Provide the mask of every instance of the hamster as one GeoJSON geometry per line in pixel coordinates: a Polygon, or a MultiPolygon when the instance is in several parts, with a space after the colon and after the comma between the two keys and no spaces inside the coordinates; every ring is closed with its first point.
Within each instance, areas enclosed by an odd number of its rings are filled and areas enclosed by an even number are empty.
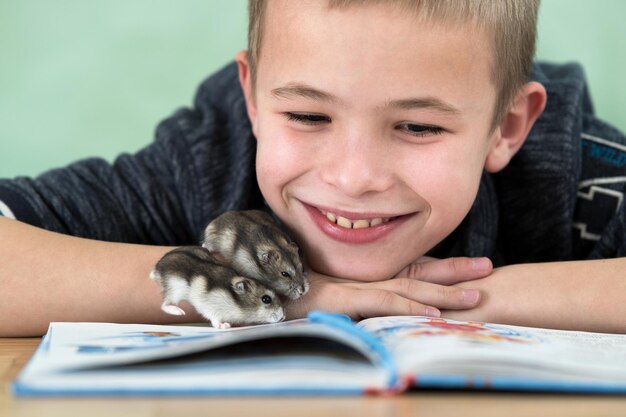
{"type": "Polygon", "coordinates": [[[214,328],[227,329],[233,324],[279,322],[286,317],[280,298],[273,291],[254,279],[239,274],[230,268],[219,263],[215,259],[206,249],[199,246],[183,246],[166,253],[157,263],[149,277],[158,283],[161,288],[163,299],[161,309],[168,314],[185,315],[184,311],[175,305],[185,299],[205,318],[210,321],[214,328]]]}
{"type": "Polygon", "coordinates": [[[219,254],[227,260],[232,268],[242,274],[256,279],[277,292],[292,299],[297,299],[306,293],[310,286],[304,270],[298,247],[278,226],[273,220],[269,214],[259,210],[228,211],[218,217],[208,224],[205,230],[202,246],[214,254],[219,254]]]}

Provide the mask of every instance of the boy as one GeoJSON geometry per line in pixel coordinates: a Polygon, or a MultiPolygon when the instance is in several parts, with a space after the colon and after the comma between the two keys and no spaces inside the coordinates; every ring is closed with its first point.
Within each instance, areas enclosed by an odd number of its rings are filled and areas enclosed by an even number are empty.
{"type": "Polygon", "coordinates": [[[1,218],[2,292],[12,296],[2,302],[2,335],[42,334],[51,320],[172,322],[158,311],[159,293],[147,278],[149,269],[169,247],[157,246],[194,243],[207,222],[224,210],[269,207],[292,233],[307,255],[312,283],[309,294],[289,306],[289,317],[300,317],[313,308],[344,312],[354,317],[389,314],[425,314],[539,326],[625,332],[623,297],[626,293],[624,269],[626,215],[620,200],[612,206],[594,195],[621,196],[624,174],[594,158],[593,144],[623,147],[624,137],[582,111],[589,109],[581,76],[575,68],[536,67],[533,76],[542,83],[527,80],[533,54],[537,5],[535,1],[274,1],[251,1],[250,52],[237,54],[237,71],[231,65],[201,86],[193,110],[183,109],[159,126],[156,143],[134,156],[121,156],[112,167],[99,160],[84,161],[33,180],[0,181],[0,197],[18,220],[87,239],[57,234],[1,218]],[[493,270],[488,255],[500,268],[493,270]]]}

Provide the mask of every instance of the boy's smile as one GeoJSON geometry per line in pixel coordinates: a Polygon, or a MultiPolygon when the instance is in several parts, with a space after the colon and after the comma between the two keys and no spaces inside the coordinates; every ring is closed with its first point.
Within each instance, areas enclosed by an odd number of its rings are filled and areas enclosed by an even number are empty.
{"type": "Polygon", "coordinates": [[[351,213],[334,209],[334,212],[324,208],[314,206],[301,201],[307,210],[312,220],[318,228],[330,238],[342,242],[356,244],[360,244],[371,243],[383,238],[412,217],[415,213],[389,216],[384,213],[351,213]]]}
{"type": "Polygon", "coordinates": [[[325,1],[268,1],[253,99],[245,54],[238,57],[249,113],[257,140],[257,177],[264,196],[273,210],[293,232],[312,268],[327,275],[364,280],[388,279],[424,254],[456,228],[469,210],[474,200],[485,163],[498,130],[490,134],[496,93],[491,77],[491,47],[484,32],[472,26],[438,24],[421,19],[413,13],[385,4],[328,9],[325,1]]]}

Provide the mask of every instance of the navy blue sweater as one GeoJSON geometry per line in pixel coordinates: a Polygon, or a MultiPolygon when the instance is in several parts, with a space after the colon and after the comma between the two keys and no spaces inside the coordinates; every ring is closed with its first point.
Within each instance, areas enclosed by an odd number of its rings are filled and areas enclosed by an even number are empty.
{"type": "MultiPolygon", "coordinates": [[[[255,143],[246,114],[244,99],[238,83],[236,66],[232,63],[200,85],[192,108],[182,108],[158,125],[155,142],[134,155],[122,154],[111,164],[102,159],[85,159],[63,168],[49,171],[38,177],[0,180],[0,213],[49,230],[99,240],[162,245],[180,245],[197,243],[207,222],[226,210],[264,208],[264,202],[255,178],[255,143]]],[[[543,65],[534,66],[533,77],[548,89],[548,104],[521,150],[504,170],[497,174],[484,174],[475,203],[463,223],[431,252],[435,256],[490,256],[496,265],[515,263],[617,257],[626,255],[626,210],[622,201],[626,184],[626,136],[594,117],[582,70],[576,65],[543,65]]]]}

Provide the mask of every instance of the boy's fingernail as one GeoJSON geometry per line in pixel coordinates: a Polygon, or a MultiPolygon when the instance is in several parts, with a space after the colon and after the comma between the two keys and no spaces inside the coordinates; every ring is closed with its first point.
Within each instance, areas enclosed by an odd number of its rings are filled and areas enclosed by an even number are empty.
{"type": "Polygon", "coordinates": [[[437,309],[432,307],[426,307],[426,316],[433,317],[439,317],[441,316],[441,312],[437,309]]]}
{"type": "Polygon", "coordinates": [[[463,301],[470,304],[474,304],[479,301],[480,294],[478,290],[470,289],[466,290],[463,290],[463,301]]]}
{"type": "Polygon", "coordinates": [[[489,270],[492,266],[490,259],[485,257],[480,257],[482,258],[473,258],[471,259],[472,263],[472,269],[475,270],[481,271],[485,270],[489,270]]]}

